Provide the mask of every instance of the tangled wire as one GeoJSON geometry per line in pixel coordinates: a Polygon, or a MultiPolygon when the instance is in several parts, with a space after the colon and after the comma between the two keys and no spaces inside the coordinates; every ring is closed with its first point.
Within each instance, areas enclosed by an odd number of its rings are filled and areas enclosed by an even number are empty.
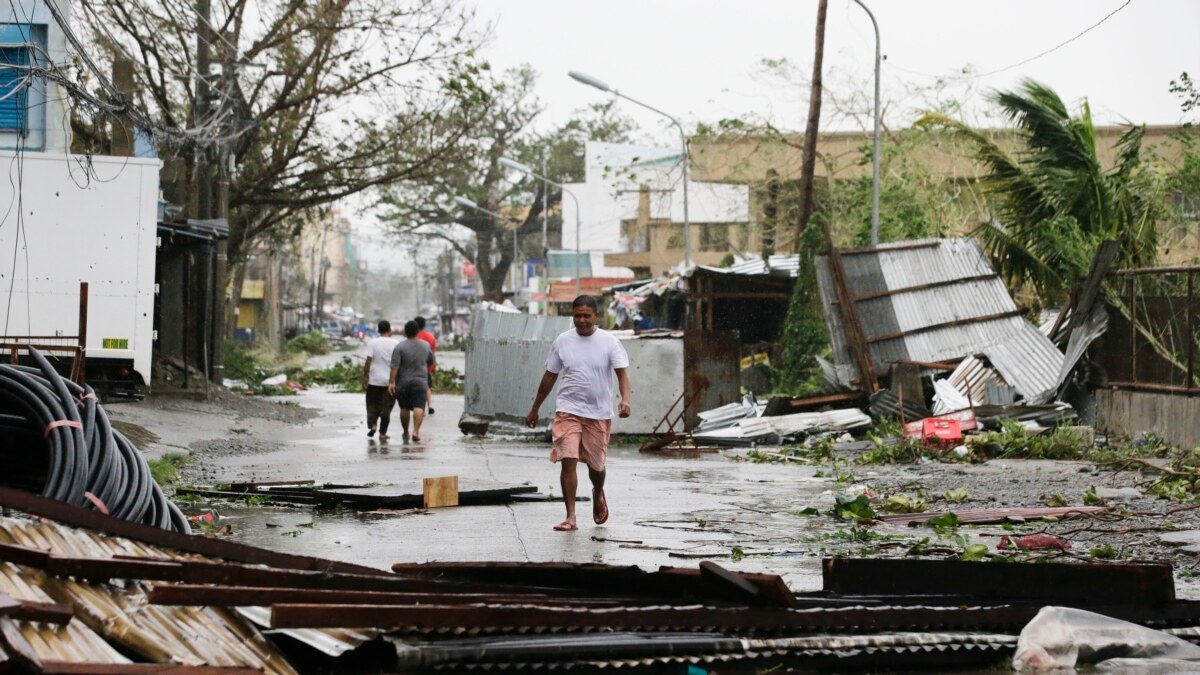
{"type": "Polygon", "coordinates": [[[6,439],[0,446],[0,465],[10,468],[0,481],[12,487],[38,493],[46,497],[108,513],[121,519],[190,534],[190,528],[184,515],[164,494],[152,477],[145,459],[127,438],[112,427],[93,390],[61,377],[39,351],[30,347],[29,354],[35,366],[0,364],[0,432],[6,439]]]}

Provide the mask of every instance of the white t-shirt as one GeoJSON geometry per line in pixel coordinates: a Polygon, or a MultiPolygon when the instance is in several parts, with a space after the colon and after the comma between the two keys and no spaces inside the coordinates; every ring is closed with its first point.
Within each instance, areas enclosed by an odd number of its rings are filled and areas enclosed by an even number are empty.
{"type": "Polygon", "coordinates": [[[589,336],[581,336],[573,328],[557,336],[551,347],[546,365],[546,371],[559,375],[556,411],[566,412],[590,419],[606,420],[613,417],[613,381],[615,368],[626,368],[630,365],[628,355],[618,339],[608,332],[598,329],[589,336]]]}
{"type": "Polygon", "coordinates": [[[370,340],[367,344],[367,355],[371,360],[368,379],[368,384],[374,386],[387,386],[390,378],[390,364],[393,351],[399,340],[386,336],[381,336],[370,340]]]}

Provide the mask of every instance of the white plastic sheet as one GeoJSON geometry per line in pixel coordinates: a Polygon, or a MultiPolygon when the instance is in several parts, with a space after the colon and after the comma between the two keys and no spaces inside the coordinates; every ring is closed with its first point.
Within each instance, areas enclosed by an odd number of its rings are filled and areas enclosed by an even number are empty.
{"type": "Polygon", "coordinates": [[[1197,672],[1200,668],[1200,647],[1170,634],[1084,610],[1060,607],[1044,607],[1021,632],[1012,668],[1017,671],[1041,671],[1072,668],[1084,664],[1096,664],[1097,669],[1131,672],[1197,672]],[[1174,670],[1181,662],[1187,666],[1184,670],[1174,670]]]}

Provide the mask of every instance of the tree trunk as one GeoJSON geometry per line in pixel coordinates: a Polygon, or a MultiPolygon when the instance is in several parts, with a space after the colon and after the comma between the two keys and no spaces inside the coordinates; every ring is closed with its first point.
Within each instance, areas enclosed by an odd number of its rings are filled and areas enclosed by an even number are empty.
{"type": "Polygon", "coordinates": [[[477,234],[478,248],[475,264],[483,289],[483,295],[484,299],[499,303],[504,301],[503,288],[512,259],[511,252],[506,247],[497,245],[493,238],[494,231],[485,235],[477,234]],[[499,259],[493,267],[491,261],[491,253],[495,248],[501,251],[499,259]]]}
{"type": "MultiPolygon", "coordinates": [[[[819,129],[820,110],[821,106],[823,53],[827,4],[827,0],[819,0],[816,27],[814,63],[810,97],[810,103],[802,157],[802,170],[801,174],[802,188],[801,210],[793,246],[794,250],[799,251],[801,238],[813,211],[813,200],[817,137],[819,129]]],[[[827,242],[832,242],[829,225],[824,225],[827,242]]]]}

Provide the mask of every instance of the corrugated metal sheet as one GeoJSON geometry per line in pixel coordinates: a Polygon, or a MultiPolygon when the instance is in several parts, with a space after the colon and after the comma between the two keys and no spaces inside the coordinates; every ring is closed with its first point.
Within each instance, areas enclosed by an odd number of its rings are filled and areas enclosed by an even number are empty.
{"type": "MultiPolygon", "coordinates": [[[[116,664],[131,663],[114,646],[150,662],[201,666],[246,667],[287,675],[295,672],[280,651],[264,639],[250,623],[223,608],[149,605],[147,597],[151,585],[143,581],[127,580],[120,584],[87,582],[49,576],[39,571],[3,562],[0,566],[0,587],[15,598],[66,603],[73,608],[76,618],[65,627],[32,622],[19,622],[21,632],[40,657],[48,661],[116,664]]],[[[64,556],[102,559],[123,556],[158,559],[198,559],[128,540],[62,526],[52,522],[0,517],[0,542],[49,551],[64,556]]]]}
{"type": "MultiPolygon", "coordinates": [[[[39,659],[46,661],[64,661],[74,663],[127,664],[132,661],[121,654],[84,623],[77,621],[61,626],[29,621],[13,621],[19,632],[33,648],[39,659]]],[[[8,563],[0,563],[0,591],[16,599],[48,603],[56,601],[42,589],[42,580],[24,568],[8,563]]]]}
{"type": "MultiPolygon", "coordinates": [[[[541,378],[551,343],[559,335],[573,326],[570,317],[551,317],[478,310],[472,316],[471,332],[466,344],[465,410],[468,414],[514,422],[523,421],[541,378]]],[[[638,393],[631,417],[613,420],[613,432],[647,434],[651,432],[684,390],[685,378],[684,341],[676,337],[661,339],[638,339],[630,333],[617,332],[630,358],[629,378],[638,393]]],[[[554,415],[553,393],[550,400],[541,407],[542,423],[548,425],[554,415]]]]}
{"type": "Polygon", "coordinates": [[[726,268],[709,267],[705,265],[705,269],[723,273],[751,275],[776,274],[795,277],[799,267],[799,255],[771,255],[767,263],[758,258],[736,263],[726,268]]]}
{"type": "MultiPolygon", "coordinates": [[[[842,256],[850,291],[856,297],[940,283],[945,285],[862,300],[856,303],[863,331],[870,344],[869,348],[877,374],[884,374],[891,363],[903,360],[938,362],[978,354],[987,354],[1001,375],[1028,403],[1046,401],[1061,366],[1062,354],[1032,324],[1017,316],[932,328],[928,327],[1017,311],[1016,306],[1000,278],[972,279],[994,273],[980,247],[973,239],[946,239],[893,243],[868,252],[842,256]],[[888,336],[920,330],[912,334],[895,337],[888,336]],[[913,246],[924,243],[936,243],[932,246],[913,246]]],[[[852,364],[827,260],[822,257],[816,263],[819,288],[836,363],[852,364]]]]}

